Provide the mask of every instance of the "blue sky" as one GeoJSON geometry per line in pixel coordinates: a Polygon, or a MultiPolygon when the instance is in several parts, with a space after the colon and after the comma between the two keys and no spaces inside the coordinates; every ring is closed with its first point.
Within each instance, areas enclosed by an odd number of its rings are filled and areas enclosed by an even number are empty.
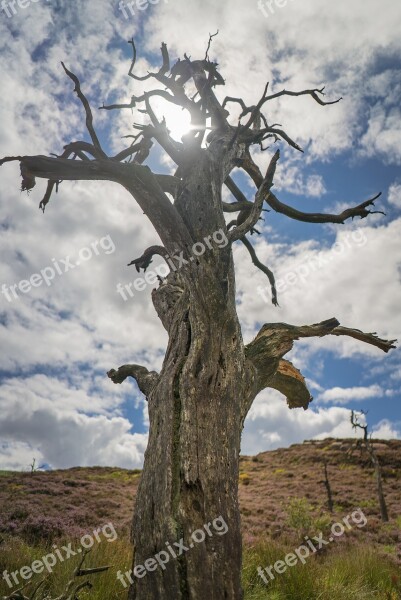
{"type": "MultiPolygon", "coordinates": [[[[260,227],[263,235],[251,237],[260,258],[272,267],[281,285],[278,309],[271,305],[265,276],[254,269],[240,243],[235,245],[238,306],[245,342],[250,341],[264,322],[280,321],[303,325],[336,316],[342,325],[377,332],[383,337],[401,339],[401,129],[400,8],[390,0],[327,3],[316,0],[291,0],[264,15],[255,2],[227,1],[164,0],[125,18],[117,0],[39,1],[15,10],[0,10],[0,70],[3,92],[1,107],[0,155],[61,153],[64,143],[87,138],[83,111],[60,65],[62,59],[79,77],[93,108],[95,124],[108,153],[121,150],[134,122],[145,122],[141,113],[98,111],[103,102],[126,101],[142,87],[127,76],[131,55],[127,39],[136,36],[139,72],[158,66],[160,42],[167,42],[172,61],[186,52],[194,58],[203,58],[209,34],[219,30],[211,51],[227,84],[218,94],[244,97],[246,104],[256,104],[268,80],[272,91],[326,86],[327,100],[343,96],[341,103],[321,108],[309,98],[284,98],[270,103],[266,110],[269,122],[278,122],[306,151],[302,154],[283,146],[275,184],[276,193],[282,201],[307,212],[338,212],[383,192],[375,206],[386,213],[340,225],[306,225],[269,211],[260,227]]],[[[146,445],[148,424],[146,403],[132,381],[116,387],[106,378],[106,371],[128,362],[138,362],[156,370],[161,367],[167,338],[150,301],[151,285],[126,302],[116,291],[117,284],[134,281],[136,272],[125,265],[159,239],[132,198],[116,185],[103,182],[64,182],[43,215],[37,208],[46,184],[40,180],[29,195],[20,193],[19,165],[11,163],[0,168],[0,243],[1,247],[0,284],[10,287],[70,257],[81,264],[10,300],[0,294],[0,468],[27,469],[33,458],[53,468],[80,465],[141,466],[146,445]]],[[[354,435],[349,424],[349,409],[366,410],[370,427],[378,437],[401,437],[401,365],[399,349],[387,355],[352,339],[328,338],[298,342],[288,356],[306,377],[315,400],[308,411],[288,409],[283,397],[273,389],[261,392],[250,411],[244,430],[242,450],[249,454],[313,438],[354,435]]],[[[157,101],[154,106],[178,138],[185,129],[185,115],[157,101]]],[[[174,165],[155,148],[147,164],[159,172],[173,172],[174,165]]],[[[249,199],[256,193],[250,181],[241,174],[234,174],[249,199]]],[[[254,158],[263,169],[270,154],[255,152],[254,158]]]]}

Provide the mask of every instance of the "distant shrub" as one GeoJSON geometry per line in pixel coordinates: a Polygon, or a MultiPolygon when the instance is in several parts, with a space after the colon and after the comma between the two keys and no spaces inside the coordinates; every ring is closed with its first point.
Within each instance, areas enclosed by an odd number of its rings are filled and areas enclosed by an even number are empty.
{"type": "Polygon", "coordinates": [[[286,507],[287,515],[287,522],[290,527],[296,530],[306,531],[310,530],[313,524],[313,517],[312,513],[313,509],[312,505],[308,502],[306,498],[292,498],[286,507]]]}

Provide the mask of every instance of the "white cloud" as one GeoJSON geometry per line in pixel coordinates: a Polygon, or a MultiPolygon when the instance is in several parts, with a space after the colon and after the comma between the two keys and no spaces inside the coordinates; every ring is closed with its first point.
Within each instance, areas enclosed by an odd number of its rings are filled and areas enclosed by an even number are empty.
{"type": "Polygon", "coordinates": [[[309,197],[315,197],[319,198],[327,193],[324,181],[322,176],[316,174],[308,175],[307,176],[302,172],[304,167],[299,163],[296,165],[290,166],[285,162],[278,165],[275,181],[275,189],[282,191],[286,191],[296,195],[301,195],[309,197]]]}
{"type": "Polygon", "coordinates": [[[340,404],[346,404],[352,401],[362,401],[371,398],[384,396],[384,392],[379,385],[371,385],[371,386],[347,388],[336,387],[323,391],[317,398],[317,400],[324,403],[328,403],[328,402],[340,404]]]}
{"type": "Polygon", "coordinates": [[[381,105],[377,105],[370,110],[368,129],[361,139],[361,143],[363,155],[370,157],[379,155],[383,157],[388,163],[401,164],[401,111],[396,107],[392,107],[388,110],[381,105]]]}
{"type": "Polygon", "coordinates": [[[394,206],[399,209],[401,209],[401,184],[395,183],[390,186],[388,193],[388,201],[394,206]]]}
{"type": "Polygon", "coordinates": [[[373,437],[377,439],[401,439],[401,431],[398,422],[398,428],[397,424],[391,423],[388,419],[383,419],[373,427],[373,437]]]}
{"type": "MultiPolygon", "coordinates": [[[[241,452],[248,455],[281,447],[287,447],[292,444],[302,442],[307,439],[324,439],[329,437],[340,438],[356,438],[362,436],[362,431],[353,429],[350,420],[350,410],[340,407],[334,407],[324,408],[311,405],[307,411],[300,409],[289,409],[283,396],[274,390],[270,389],[262,392],[255,401],[248,414],[244,427],[241,448],[241,452]]],[[[372,427],[374,437],[384,439],[401,438],[401,433],[394,424],[387,420],[383,420],[372,427]]],[[[360,418],[361,423],[366,422],[363,414],[360,418]]]]}
{"type": "Polygon", "coordinates": [[[141,466],[147,441],[147,434],[132,433],[132,424],[120,415],[119,405],[123,398],[120,389],[114,393],[113,385],[107,390],[105,385],[92,391],[85,389],[88,385],[80,373],[74,385],[43,375],[37,375],[24,379],[12,379],[5,381],[0,391],[0,407],[1,411],[0,437],[8,443],[0,447],[0,463],[17,466],[18,461],[26,460],[27,456],[36,457],[38,462],[49,464],[52,468],[64,468],[76,465],[111,465],[132,468],[141,466]]]}
{"type": "Polygon", "coordinates": [[[306,412],[302,409],[289,409],[283,396],[274,390],[269,389],[263,392],[258,396],[250,410],[245,423],[241,448],[243,453],[248,455],[279,447],[286,447],[294,443],[299,443],[306,439],[323,439],[327,437],[355,437],[360,434],[355,434],[350,423],[350,411],[340,407],[320,408],[311,406],[306,412]]]}

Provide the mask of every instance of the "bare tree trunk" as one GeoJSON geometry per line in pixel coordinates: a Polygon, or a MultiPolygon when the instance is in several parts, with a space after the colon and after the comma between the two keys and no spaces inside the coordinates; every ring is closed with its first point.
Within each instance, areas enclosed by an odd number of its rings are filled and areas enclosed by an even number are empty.
{"type": "Polygon", "coordinates": [[[374,449],[371,440],[369,440],[368,445],[368,449],[374,469],[376,481],[377,491],[379,503],[381,518],[383,522],[388,522],[389,520],[388,512],[383,489],[382,480],[382,474],[380,462],[374,449]]]}
{"type": "MultiPolygon", "coordinates": [[[[138,492],[133,527],[135,553],[133,569],[170,545],[179,553],[179,549],[173,543],[182,539],[186,549],[175,558],[171,555],[164,569],[159,566],[141,578],[133,577],[129,600],[150,600],[165,598],[200,600],[205,598],[241,600],[241,541],[238,487],[240,440],[243,423],[245,402],[254,387],[246,370],[246,361],[240,326],[236,313],[234,272],[231,249],[227,247],[211,250],[203,257],[194,257],[187,271],[171,273],[160,287],[152,292],[154,306],[169,335],[169,342],[163,366],[156,385],[148,396],[150,431],[143,472],[138,492]],[[213,520],[221,516],[228,529],[223,535],[214,529],[213,520]],[[194,530],[202,530],[206,539],[198,543],[190,537],[194,530]]],[[[222,227],[220,214],[204,210],[200,219],[199,208],[206,199],[209,203],[220,202],[219,173],[213,173],[210,162],[200,160],[199,170],[187,181],[187,192],[193,199],[192,204],[177,203],[182,217],[195,239],[201,240],[222,227]]]]}
{"type": "Polygon", "coordinates": [[[324,483],[327,492],[328,504],[328,509],[330,513],[333,513],[333,503],[332,492],[330,483],[328,475],[327,462],[325,459],[324,464],[324,472],[325,478],[323,483],[324,483]]]}
{"type": "MultiPolygon", "coordinates": [[[[375,450],[371,439],[368,434],[368,424],[362,425],[360,422],[359,417],[353,409],[351,412],[350,419],[354,430],[359,429],[363,430],[363,439],[359,445],[364,446],[369,454],[370,460],[374,468],[381,517],[383,522],[388,522],[389,520],[387,508],[382,483],[382,475],[380,462],[375,450]]],[[[360,411],[360,415],[366,415],[366,412],[360,411]]]]}
{"type": "Polygon", "coordinates": [[[173,543],[182,539],[186,548],[176,559],[170,557],[165,569],[159,568],[140,579],[135,579],[129,595],[129,599],[152,600],[158,598],[170,598],[200,600],[204,598],[236,600],[242,598],[240,582],[241,564],[241,542],[238,491],[240,436],[242,428],[241,396],[246,393],[244,386],[244,354],[240,347],[241,335],[237,321],[226,310],[212,316],[197,314],[188,303],[188,295],[184,293],[179,300],[170,329],[170,343],[158,384],[149,396],[150,434],[142,477],[138,491],[133,528],[133,540],[135,548],[134,566],[142,563],[162,550],[167,551],[167,541],[179,552],[173,543]],[[228,528],[225,534],[220,536],[211,523],[218,517],[222,517],[228,528]],[[203,542],[197,543],[192,540],[191,533],[198,529],[205,532],[205,526],[210,527],[203,542]]]}

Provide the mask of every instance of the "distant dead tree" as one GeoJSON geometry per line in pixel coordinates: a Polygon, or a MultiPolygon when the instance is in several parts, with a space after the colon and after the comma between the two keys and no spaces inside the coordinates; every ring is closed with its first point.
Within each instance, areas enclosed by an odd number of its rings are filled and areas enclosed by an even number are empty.
{"type": "Polygon", "coordinates": [[[130,600],[203,600],[207,598],[239,600],[243,597],[241,586],[241,534],[238,495],[240,442],[244,421],[256,396],[267,387],[282,392],[290,408],[307,408],[312,398],[302,375],[285,357],[299,338],[346,335],[389,352],[395,340],[386,341],[371,333],[344,327],[334,317],[312,325],[297,326],[279,322],[265,323],[251,343],[244,344],[237,312],[233,250],[236,241],[245,246],[255,267],[264,273],[270,282],[273,306],[278,304],[274,275],[268,267],[260,262],[250,239],[264,207],[300,222],[342,224],[349,219],[368,217],[379,194],[338,214],[306,213],[283,203],[272,190],[280,151],[271,152],[264,175],[252,156],[252,148],[269,151],[268,143],[284,143],[302,153],[302,148],[278,125],[269,123],[263,109],[279,97],[308,97],[322,107],[339,101],[324,101],[324,88],[268,93],[268,83],[256,105],[247,106],[241,97],[219,98],[216,89],[226,84],[216,64],[209,59],[211,35],[205,56],[196,61],[186,55],[172,66],[166,43],[161,46],[162,67],[139,77],[135,72],[137,51],[132,39],[133,56],[129,74],[134,83],[148,81],[157,84],[141,94],[133,94],[128,102],[101,106],[102,110],[136,110],[147,117],[146,124],[135,124],[131,145],[112,156],[107,155],[95,130],[91,108],[76,75],[62,65],[84,109],[89,140],[70,142],[59,156],[17,156],[2,158],[0,165],[14,160],[20,163],[23,190],[32,190],[37,177],[49,180],[40,207],[43,211],[62,181],[104,180],[118,183],[132,196],[153,226],[163,245],[153,245],[130,263],[145,271],[155,255],[160,255],[170,264],[170,273],[152,293],[152,302],[169,338],[161,372],[130,363],[108,371],[109,378],[117,385],[132,376],[148,401],[150,428],[144,466],[137,494],[132,533],[134,549],[133,570],[159,551],[165,551],[167,543],[181,545],[167,566],[134,578],[129,594],[130,600]],[[188,111],[192,126],[179,143],[171,137],[165,119],[159,119],[151,104],[156,97],[188,111]],[[155,141],[175,166],[174,175],[158,174],[144,164],[155,141]],[[191,534],[221,515],[229,526],[225,536],[207,535],[202,543],[191,543],[191,534]],[[242,170],[255,186],[255,194],[246,196],[232,176],[234,169],[242,170]],[[217,247],[212,235],[224,237],[228,244],[217,247]],[[233,197],[233,202],[223,200],[224,185],[233,197]],[[227,227],[225,216],[238,215],[227,227]],[[234,116],[227,109],[228,105],[240,109],[234,116]]]}
{"type": "Polygon", "coordinates": [[[372,441],[372,434],[368,435],[368,424],[363,425],[360,421],[360,416],[368,414],[364,411],[359,411],[359,415],[352,409],[350,420],[354,430],[359,429],[363,429],[363,438],[356,441],[356,446],[367,451],[370,461],[373,466],[376,480],[377,492],[380,510],[381,518],[383,522],[388,522],[389,520],[387,507],[383,490],[381,465],[372,441]]]}
{"type": "Polygon", "coordinates": [[[333,514],[334,508],[331,485],[329,480],[328,471],[328,463],[326,459],[323,460],[324,472],[324,479],[322,483],[323,483],[326,489],[327,495],[327,501],[328,511],[333,514]]]}
{"type": "Polygon", "coordinates": [[[38,467],[36,465],[36,458],[33,458],[33,460],[31,464],[29,465],[30,469],[30,474],[33,475],[38,469],[38,467]]]}

